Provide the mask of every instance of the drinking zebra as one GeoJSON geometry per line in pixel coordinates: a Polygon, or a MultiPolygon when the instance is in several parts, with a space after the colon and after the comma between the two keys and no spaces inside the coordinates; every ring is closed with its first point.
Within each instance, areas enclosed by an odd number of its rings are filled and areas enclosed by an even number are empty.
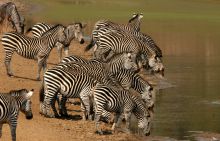
{"type": "Polygon", "coordinates": [[[25,58],[37,60],[38,64],[38,67],[37,80],[40,80],[40,74],[42,67],[45,71],[47,64],[47,59],[51,51],[56,43],[59,42],[65,45],[69,44],[70,43],[66,41],[65,28],[64,26],[58,24],[43,34],[42,37],[38,38],[31,38],[21,34],[15,32],[11,32],[4,34],[2,38],[2,42],[6,55],[5,60],[5,64],[8,76],[13,76],[13,74],[10,65],[11,59],[14,52],[15,52],[25,58]]]}
{"type": "Polygon", "coordinates": [[[145,135],[149,135],[150,133],[150,116],[149,112],[145,106],[145,105],[142,100],[137,96],[133,94],[131,94],[127,91],[123,91],[98,83],[94,86],[94,87],[90,95],[94,100],[95,110],[95,115],[96,129],[99,134],[103,134],[102,130],[99,127],[99,123],[102,113],[106,111],[116,113],[113,124],[112,128],[113,132],[117,126],[118,127],[122,119],[124,114],[126,122],[126,127],[125,132],[130,132],[129,128],[131,115],[133,112],[138,121],[138,127],[143,130],[145,135]]]}
{"type": "MultiPolygon", "coordinates": [[[[121,87],[122,85],[122,88],[128,90],[132,88],[143,96],[142,98],[146,103],[148,107],[152,107],[154,104],[153,100],[152,99],[152,95],[153,87],[138,74],[131,70],[124,69],[120,69],[120,71],[113,71],[115,72],[111,74],[111,77],[115,77],[113,78],[116,79],[117,83],[118,81],[121,87]]],[[[95,65],[97,65],[96,63],[102,64],[103,62],[99,60],[94,59],[88,60],[78,56],[72,55],[68,57],[65,57],[61,62],[66,64],[67,63],[74,62],[78,62],[88,64],[92,62],[94,62],[95,65]]],[[[96,72],[98,71],[93,71],[96,72]]],[[[89,70],[91,70],[90,68],[89,70]]]]}
{"type": "Polygon", "coordinates": [[[15,28],[17,32],[21,33],[22,35],[24,32],[24,18],[20,16],[14,3],[10,2],[7,2],[7,3],[0,5],[0,25],[4,20],[8,20],[11,24],[13,29],[14,28],[15,28]]]}
{"type": "MultiPolygon", "coordinates": [[[[95,85],[94,81],[98,82],[102,81],[103,84],[104,80],[99,79],[104,77],[101,75],[104,75],[109,74],[114,72],[119,71],[122,69],[131,69],[137,67],[135,63],[131,60],[130,55],[130,53],[125,53],[114,57],[118,57],[113,59],[107,63],[100,66],[100,64],[96,65],[93,63],[92,65],[80,64],[78,62],[79,67],[77,67],[73,64],[72,63],[67,67],[63,67],[59,66],[59,65],[53,68],[46,71],[44,75],[43,87],[42,88],[40,92],[40,97],[41,97],[40,101],[43,102],[44,108],[42,108],[41,112],[46,116],[55,117],[53,116],[58,116],[58,114],[56,110],[54,105],[55,101],[55,98],[59,92],[61,94],[63,98],[76,98],[80,97],[84,104],[88,105],[88,107],[90,106],[88,100],[88,94],[90,91],[91,87],[95,85]],[[54,112],[54,115],[49,114],[49,109],[51,104],[52,107],[54,112]],[[90,77],[95,80],[87,80],[85,79],[90,79],[88,78],[90,77]]],[[[65,109],[61,111],[63,112],[67,111],[65,109]]],[[[86,107],[85,105],[86,109],[87,110],[91,109],[86,107]]],[[[65,64],[60,64],[63,65],[67,65],[65,64]]]]}
{"type": "MultiPolygon", "coordinates": [[[[100,20],[96,22],[94,28],[92,32],[90,43],[91,44],[88,44],[85,50],[86,51],[88,51],[90,49],[94,46],[95,46],[95,43],[98,38],[98,36],[102,35],[103,33],[104,32],[109,29],[119,29],[124,30],[130,32],[136,32],[134,31],[139,32],[140,30],[140,24],[142,17],[143,19],[143,15],[142,13],[140,14],[135,14],[135,12],[130,20],[129,20],[127,25],[114,23],[108,20],[100,20]]],[[[96,50],[97,46],[94,48],[94,52],[96,50]]]]}
{"type": "Polygon", "coordinates": [[[19,110],[26,115],[26,119],[32,119],[33,116],[31,108],[31,102],[30,98],[31,98],[33,94],[33,90],[27,91],[29,90],[23,89],[19,90],[15,90],[11,91],[8,93],[0,93],[0,139],[2,135],[2,127],[4,123],[8,123],[10,127],[11,131],[12,141],[16,141],[16,133],[17,121],[19,113],[19,110]]]}
{"type": "Polygon", "coordinates": [[[140,68],[142,65],[146,68],[149,69],[153,72],[160,73],[164,76],[164,67],[161,60],[156,54],[152,48],[151,48],[146,44],[142,41],[137,38],[137,37],[130,34],[122,31],[120,30],[113,30],[109,29],[111,30],[106,31],[106,33],[100,36],[96,42],[98,48],[95,53],[96,53],[97,58],[104,60],[109,57],[110,57],[114,54],[125,52],[131,52],[137,54],[137,57],[140,68]],[[107,53],[107,57],[105,57],[106,55],[107,53]]]}
{"type": "MultiPolygon", "coordinates": [[[[74,38],[78,40],[82,45],[84,42],[83,34],[83,30],[86,26],[86,24],[83,24],[79,22],[75,22],[77,23],[70,24],[67,26],[65,31],[67,38],[68,42],[71,42],[74,38]]],[[[55,25],[51,25],[44,23],[37,23],[32,27],[28,29],[26,33],[30,32],[30,30],[35,38],[39,38],[41,37],[43,33],[47,32],[48,30],[54,26],[55,25]]],[[[62,48],[64,48],[64,52],[66,57],[69,56],[69,44],[68,46],[64,46],[64,45],[58,42],[56,44],[58,50],[59,58],[59,62],[61,61],[62,55],[62,48]]]]}

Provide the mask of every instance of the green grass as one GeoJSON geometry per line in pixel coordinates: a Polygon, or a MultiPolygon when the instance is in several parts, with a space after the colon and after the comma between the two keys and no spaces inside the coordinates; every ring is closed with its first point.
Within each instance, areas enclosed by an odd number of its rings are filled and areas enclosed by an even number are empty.
{"type": "MultiPolygon", "coordinates": [[[[33,12],[31,16],[26,15],[28,20],[29,19],[33,20],[31,24],[38,22],[63,23],[67,24],[74,21],[82,21],[88,23],[85,33],[88,35],[91,34],[91,31],[95,22],[101,19],[108,19],[115,22],[126,23],[131,16],[133,12],[140,13],[141,11],[144,15],[141,26],[141,31],[151,35],[157,42],[164,52],[169,55],[184,54],[192,54],[192,48],[196,51],[195,47],[199,46],[205,53],[205,44],[210,43],[213,47],[217,46],[220,42],[215,36],[220,36],[220,1],[216,0],[45,0],[25,0],[28,2],[41,8],[41,10],[33,12]],[[210,38],[208,42],[206,38],[210,38]]],[[[213,54],[217,54],[215,50],[213,54]]]]}

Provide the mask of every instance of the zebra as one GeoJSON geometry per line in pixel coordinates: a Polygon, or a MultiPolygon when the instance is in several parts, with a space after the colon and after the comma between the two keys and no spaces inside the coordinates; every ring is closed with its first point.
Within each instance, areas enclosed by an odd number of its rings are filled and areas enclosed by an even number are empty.
{"type": "MultiPolygon", "coordinates": [[[[131,69],[137,66],[136,65],[130,58],[130,53],[123,53],[123,54],[115,56],[116,57],[107,63],[102,65],[93,63],[93,64],[89,66],[88,64],[83,66],[82,64],[79,68],[74,68],[74,66],[70,66],[71,64],[68,66],[70,67],[59,66],[59,65],[53,68],[46,71],[44,75],[43,86],[40,91],[40,99],[41,103],[44,102],[40,105],[47,105],[42,108],[42,106],[39,107],[43,110],[40,110],[43,115],[51,117],[55,117],[59,116],[54,106],[55,100],[56,95],[57,97],[57,93],[61,93],[64,98],[74,98],[81,97],[83,102],[84,101],[88,100],[88,94],[91,87],[94,86],[94,80],[90,80],[84,81],[90,77],[96,80],[97,81],[103,81],[99,79],[106,72],[107,74],[115,72],[121,70],[122,68],[127,69],[131,69]],[[49,113],[50,104],[52,106],[54,113],[54,115],[49,113]]],[[[84,106],[85,104],[89,105],[89,103],[88,102],[84,102],[84,106]]],[[[90,109],[91,108],[86,108],[86,110],[90,109]]],[[[65,113],[65,109],[61,111],[63,112],[64,111],[65,113]]],[[[65,102],[61,102],[61,104],[66,102],[64,101],[65,102]]],[[[63,65],[67,65],[65,64],[60,64],[63,65]]]]}
{"type": "Polygon", "coordinates": [[[132,52],[136,54],[137,54],[138,61],[140,68],[142,65],[144,66],[152,72],[161,73],[162,77],[164,74],[164,67],[161,60],[156,54],[152,48],[151,48],[146,44],[142,41],[140,40],[136,37],[130,34],[123,32],[122,32],[119,30],[108,30],[105,34],[101,35],[97,41],[96,40],[97,47],[98,45],[98,50],[96,50],[97,57],[103,59],[107,58],[116,53],[127,52],[132,52]],[[109,53],[107,57],[104,56],[108,53],[109,53]]]}
{"type": "MultiPolygon", "coordinates": [[[[120,69],[120,71],[115,72],[112,74],[110,75],[113,77],[119,82],[123,89],[128,90],[132,88],[143,96],[143,98],[142,98],[148,105],[148,107],[152,107],[154,104],[154,102],[152,100],[152,94],[153,88],[151,84],[150,84],[146,81],[138,74],[131,70],[124,69],[120,69]],[[148,94],[145,94],[146,93],[148,94]]],[[[88,60],[78,56],[72,55],[68,57],[66,57],[61,61],[62,63],[77,62],[88,64],[91,62],[98,63],[103,63],[102,61],[94,59],[88,60]]]]}
{"type": "Polygon", "coordinates": [[[25,58],[37,60],[38,64],[38,67],[37,80],[40,80],[40,74],[42,67],[45,71],[47,64],[47,59],[49,55],[55,44],[55,43],[60,42],[66,45],[69,44],[66,40],[65,29],[63,25],[58,24],[46,32],[45,33],[41,38],[31,38],[21,34],[14,32],[10,32],[3,35],[2,40],[2,44],[4,48],[6,55],[5,60],[5,64],[8,76],[13,76],[12,69],[11,71],[10,65],[11,59],[14,52],[15,52],[25,58]]]}
{"type": "Polygon", "coordinates": [[[13,29],[14,28],[15,28],[17,32],[23,34],[24,32],[24,17],[20,16],[18,12],[15,4],[11,2],[7,2],[7,3],[0,5],[0,25],[4,20],[8,20],[11,24],[13,29]]]}
{"type": "Polygon", "coordinates": [[[143,19],[143,15],[142,13],[138,14],[138,12],[136,15],[134,12],[132,17],[128,22],[128,24],[118,24],[108,20],[100,20],[95,23],[94,30],[97,30],[101,28],[102,27],[115,28],[119,28],[121,29],[130,31],[130,30],[139,32],[140,30],[140,24],[142,17],[143,19]]]}
{"type": "MultiPolygon", "coordinates": [[[[152,98],[152,95],[153,87],[139,75],[130,70],[123,69],[119,69],[121,70],[113,74],[112,75],[122,87],[123,88],[127,90],[131,89],[132,88],[138,92],[141,96],[143,100],[148,108],[152,108],[154,106],[154,102],[152,98]]],[[[72,55],[73,56],[66,57],[61,61],[62,63],[75,62],[79,62],[87,64],[90,62],[103,63],[100,61],[95,59],[87,60],[83,58],[78,56],[72,55]]],[[[103,113],[103,120],[107,122],[109,121],[111,113],[110,113],[106,111],[106,112],[103,113]]],[[[64,111],[66,110],[61,110],[64,111]]],[[[90,117],[91,119],[91,116],[90,117]]]]}
{"type": "MultiPolygon", "coordinates": [[[[98,21],[95,25],[93,30],[92,33],[91,39],[90,43],[86,46],[85,51],[87,51],[93,47],[94,45],[94,52],[96,51],[97,47],[95,43],[98,38],[98,36],[100,36],[106,32],[107,30],[111,29],[116,30],[120,30],[121,32],[125,32],[135,36],[139,39],[145,43],[151,48],[153,49],[158,57],[162,57],[162,51],[157,45],[153,39],[148,35],[139,31],[135,30],[132,29],[134,28],[128,28],[131,26],[120,26],[117,24],[113,23],[109,21],[98,21]]],[[[141,25],[140,24],[140,20],[134,23],[141,25]]]]}
{"type": "Polygon", "coordinates": [[[126,90],[133,89],[138,92],[141,96],[143,100],[146,104],[146,106],[150,108],[154,106],[154,102],[152,98],[153,86],[147,81],[142,78],[138,73],[134,73],[134,72],[130,70],[123,69],[118,72],[114,74],[114,76],[120,83],[122,87],[126,90]]]}
{"type": "MultiPolygon", "coordinates": [[[[84,42],[83,34],[83,30],[86,26],[87,25],[79,22],[77,22],[75,23],[69,24],[66,28],[65,32],[67,36],[68,42],[70,42],[75,38],[81,43],[79,44],[83,44],[84,42]]],[[[34,27],[29,28],[26,32],[26,34],[30,32],[31,31],[33,35],[33,37],[38,38],[40,38],[43,33],[44,33],[54,26],[55,25],[51,25],[44,23],[38,23],[33,26],[34,27]]],[[[62,55],[62,48],[64,48],[64,52],[66,57],[69,56],[69,46],[65,46],[62,44],[58,42],[56,44],[58,50],[59,58],[59,62],[61,61],[62,55]]]]}
{"type": "Polygon", "coordinates": [[[31,102],[30,98],[32,97],[33,93],[33,89],[29,91],[26,89],[23,89],[19,90],[13,90],[8,93],[0,93],[0,139],[2,135],[2,128],[3,124],[8,123],[10,127],[12,139],[12,141],[16,141],[16,133],[17,121],[19,113],[19,110],[26,115],[26,119],[32,119],[33,117],[32,111],[31,108],[31,102]]]}
{"type": "MultiPolygon", "coordinates": [[[[143,19],[143,14],[141,13],[142,14],[137,14],[133,13],[133,15],[131,19],[129,20],[127,25],[120,24],[114,23],[108,20],[100,20],[95,23],[94,29],[93,29],[91,38],[90,42],[87,46],[85,50],[86,51],[87,51],[94,46],[99,34],[102,34],[104,28],[109,29],[120,29],[131,32],[131,31],[134,32],[139,32],[140,30],[140,24],[142,17],[143,19]],[[103,30],[100,30],[101,29],[103,30]]],[[[94,52],[96,49],[95,47],[94,52]]]]}
{"type": "Polygon", "coordinates": [[[117,113],[116,114],[114,118],[114,122],[112,127],[112,131],[114,131],[119,125],[122,119],[123,113],[125,116],[126,123],[126,127],[125,132],[130,132],[129,128],[131,115],[133,112],[134,114],[138,120],[138,127],[143,130],[145,135],[149,135],[150,133],[150,114],[148,110],[142,100],[137,96],[128,92],[129,91],[120,90],[98,83],[94,86],[94,87],[90,95],[90,97],[94,99],[95,111],[95,115],[96,129],[99,134],[103,134],[103,133],[99,127],[99,123],[102,113],[106,111],[113,112],[117,113]]]}

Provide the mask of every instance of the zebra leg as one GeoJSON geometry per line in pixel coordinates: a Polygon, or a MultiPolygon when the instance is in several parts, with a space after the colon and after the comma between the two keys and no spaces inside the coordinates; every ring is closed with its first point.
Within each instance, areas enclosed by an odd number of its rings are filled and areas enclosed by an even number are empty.
{"type": "Polygon", "coordinates": [[[12,141],[16,141],[16,130],[17,124],[15,123],[10,123],[10,127],[11,133],[12,141]]]}
{"type": "Polygon", "coordinates": [[[52,99],[51,104],[51,106],[54,113],[54,117],[57,117],[55,118],[59,117],[59,115],[56,109],[55,104],[57,95],[52,99]]]}
{"type": "Polygon", "coordinates": [[[36,80],[40,81],[40,74],[43,67],[44,67],[45,71],[46,69],[45,70],[46,64],[46,59],[48,58],[40,56],[39,56],[37,57],[38,61],[38,71],[36,80]]]}
{"type": "Polygon", "coordinates": [[[0,124],[0,139],[2,136],[2,130],[3,124],[0,124]]]}
{"type": "Polygon", "coordinates": [[[57,49],[59,57],[59,62],[61,62],[62,58],[62,46],[57,46],[57,49]]]}
{"type": "Polygon", "coordinates": [[[102,130],[100,128],[100,121],[101,115],[100,114],[96,114],[95,118],[96,124],[96,132],[101,135],[103,134],[102,130]]]}
{"type": "Polygon", "coordinates": [[[121,115],[123,114],[119,113],[116,113],[114,117],[114,122],[112,127],[112,131],[115,131],[115,128],[119,127],[120,122],[121,124],[122,119],[121,115]]]}
{"type": "Polygon", "coordinates": [[[90,109],[92,105],[91,106],[92,102],[91,104],[90,99],[88,95],[85,94],[89,93],[91,92],[83,91],[84,92],[80,93],[80,98],[82,102],[81,103],[81,108],[84,114],[83,116],[83,120],[86,120],[88,116],[89,121],[90,120],[92,119],[92,115],[90,115],[90,109]]]}
{"type": "Polygon", "coordinates": [[[11,69],[11,64],[10,66],[12,56],[14,52],[14,50],[6,50],[5,54],[6,53],[5,61],[5,65],[8,77],[9,76],[13,76],[13,73],[11,69]]]}
{"type": "Polygon", "coordinates": [[[61,101],[59,107],[60,107],[59,110],[59,114],[64,117],[68,117],[69,116],[67,112],[66,105],[67,98],[63,96],[62,95],[61,101]]]}
{"type": "Polygon", "coordinates": [[[65,47],[64,50],[65,57],[68,57],[69,55],[69,47],[65,47]]]}
{"type": "Polygon", "coordinates": [[[82,119],[85,121],[86,121],[88,114],[87,116],[86,108],[84,102],[81,102],[81,109],[83,113],[82,119]]]}
{"type": "Polygon", "coordinates": [[[55,117],[59,117],[59,116],[56,110],[55,105],[55,97],[49,98],[51,97],[45,96],[44,101],[44,105],[43,103],[44,106],[43,113],[45,117],[54,118],[55,117]],[[53,112],[53,113],[54,114],[50,113],[50,108],[52,108],[53,112]]]}
{"type": "Polygon", "coordinates": [[[95,116],[96,128],[96,132],[101,135],[103,134],[102,130],[100,128],[100,120],[102,112],[103,110],[104,112],[104,107],[103,109],[104,105],[96,105],[95,103],[96,108],[94,109],[96,109],[95,116]]]}
{"type": "Polygon", "coordinates": [[[125,111],[125,114],[124,114],[126,122],[126,126],[125,131],[126,133],[130,133],[130,125],[131,115],[131,111],[129,110],[130,111],[125,111]]]}

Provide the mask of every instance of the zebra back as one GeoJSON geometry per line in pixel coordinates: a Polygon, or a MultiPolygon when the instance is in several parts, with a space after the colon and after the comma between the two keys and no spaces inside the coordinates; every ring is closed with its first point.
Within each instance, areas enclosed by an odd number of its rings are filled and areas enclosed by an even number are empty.
{"type": "Polygon", "coordinates": [[[53,27],[54,26],[44,23],[39,23],[35,24],[32,28],[31,26],[26,32],[26,34],[30,32],[30,30],[35,38],[40,38],[42,35],[44,33],[49,30],[49,29],[53,27]]]}

